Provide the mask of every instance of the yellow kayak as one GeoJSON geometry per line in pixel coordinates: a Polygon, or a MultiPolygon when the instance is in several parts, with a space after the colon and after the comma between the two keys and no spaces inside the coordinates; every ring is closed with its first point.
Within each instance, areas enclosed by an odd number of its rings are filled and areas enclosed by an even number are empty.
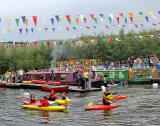
{"type": "Polygon", "coordinates": [[[69,104],[71,101],[71,99],[61,100],[62,99],[57,99],[56,102],[61,105],[69,104]]]}
{"type": "Polygon", "coordinates": [[[49,111],[62,111],[68,109],[69,109],[69,107],[65,108],[67,107],[61,106],[55,106],[43,107],[39,107],[35,105],[22,105],[23,108],[31,109],[36,110],[49,111]]]}
{"type": "Polygon", "coordinates": [[[29,84],[33,83],[30,81],[22,81],[22,83],[29,84]]]}

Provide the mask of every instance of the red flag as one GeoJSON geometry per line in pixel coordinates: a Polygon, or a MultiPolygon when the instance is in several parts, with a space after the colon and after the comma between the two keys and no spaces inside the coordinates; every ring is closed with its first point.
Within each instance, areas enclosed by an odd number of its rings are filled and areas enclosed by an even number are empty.
{"type": "Polygon", "coordinates": [[[88,44],[88,40],[85,40],[85,43],[88,44]]]}
{"type": "Polygon", "coordinates": [[[109,41],[112,43],[112,39],[110,37],[109,41]]]}
{"type": "Polygon", "coordinates": [[[20,30],[20,35],[22,33],[22,29],[20,27],[19,32],[20,30]]]}
{"type": "Polygon", "coordinates": [[[70,19],[70,15],[66,15],[66,16],[68,23],[70,19]]]}
{"type": "Polygon", "coordinates": [[[130,20],[133,25],[133,17],[130,17],[130,20]]]}
{"type": "Polygon", "coordinates": [[[84,22],[86,25],[86,18],[84,18],[84,22]]]}
{"type": "Polygon", "coordinates": [[[108,25],[104,26],[109,30],[109,26],[108,25]]]}
{"type": "Polygon", "coordinates": [[[91,18],[94,19],[94,14],[90,14],[91,18]]]}
{"type": "Polygon", "coordinates": [[[37,16],[33,16],[33,20],[36,27],[37,21],[37,16]]]}
{"type": "Polygon", "coordinates": [[[37,47],[37,42],[38,41],[34,42],[35,47],[37,47]]]}
{"type": "Polygon", "coordinates": [[[48,29],[49,28],[44,28],[47,33],[48,29]]]}
{"type": "Polygon", "coordinates": [[[119,14],[123,19],[123,13],[119,13],[119,14]]]}
{"type": "Polygon", "coordinates": [[[148,40],[150,37],[151,36],[145,35],[145,36],[148,40]]]}
{"type": "Polygon", "coordinates": [[[90,27],[88,26],[85,27],[88,29],[90,29],[90,27]]]}
{"type": "Polygon", "coordinates": [[[135,27],[138,28],[138,26],[139,25],[135,24],[135,27]]]}
{"type": "Polygon", "coordinates": [[[47,44],[48,48],[50,46],[50,42],[48,40],[47,44]]]}
{"type": "Polygon", "coordinates": [[[119,17],[117,17],[117,21],[119,25],[119,17]]]}
{"type": "Polygon", "coordinates": [[[66,30],[69,31],[69,27],[66,27],[66,30]]]}
{"type": "Polygon", "coordinates": [[[153,23],[152,25],[156,26],[158,24],[153,23]]]}

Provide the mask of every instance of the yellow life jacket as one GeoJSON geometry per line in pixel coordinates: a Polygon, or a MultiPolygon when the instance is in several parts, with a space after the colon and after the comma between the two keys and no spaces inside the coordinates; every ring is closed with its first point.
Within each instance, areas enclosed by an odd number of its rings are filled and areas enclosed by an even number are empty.
{"type": "Polygon", "coordinates": [[[19,72],[22,77],[23,74],[23,70],[19,70],[21,71],[19,72]]]}

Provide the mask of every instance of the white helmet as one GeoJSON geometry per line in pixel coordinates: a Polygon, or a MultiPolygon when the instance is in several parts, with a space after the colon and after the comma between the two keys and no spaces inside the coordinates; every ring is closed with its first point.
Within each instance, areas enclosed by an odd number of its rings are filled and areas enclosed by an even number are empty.
{"type": "Polygon", "coordinates": [[[105,88],[105,86],[101,86],[102,91],[103,91],[107,90],[105,88]]]}

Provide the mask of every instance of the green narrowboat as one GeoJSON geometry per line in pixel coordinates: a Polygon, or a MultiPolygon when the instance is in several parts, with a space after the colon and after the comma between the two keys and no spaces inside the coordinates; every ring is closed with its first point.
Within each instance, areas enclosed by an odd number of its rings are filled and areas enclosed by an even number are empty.
{"type": "Polygon", "coordinates": [[[139,71],[133,70],[135,71],[123,70],[107,70],[105,71],[95,71],[95,75],[97,76],[101,76],[104,80],[104,83],[107,83],[111,81],[111,80],[117,83],[117,82],[121,82],[123,79],[129,82],[130,83],[147,83],[151,82],[150,76],[150,72],[146,71],[139,71]]]}

